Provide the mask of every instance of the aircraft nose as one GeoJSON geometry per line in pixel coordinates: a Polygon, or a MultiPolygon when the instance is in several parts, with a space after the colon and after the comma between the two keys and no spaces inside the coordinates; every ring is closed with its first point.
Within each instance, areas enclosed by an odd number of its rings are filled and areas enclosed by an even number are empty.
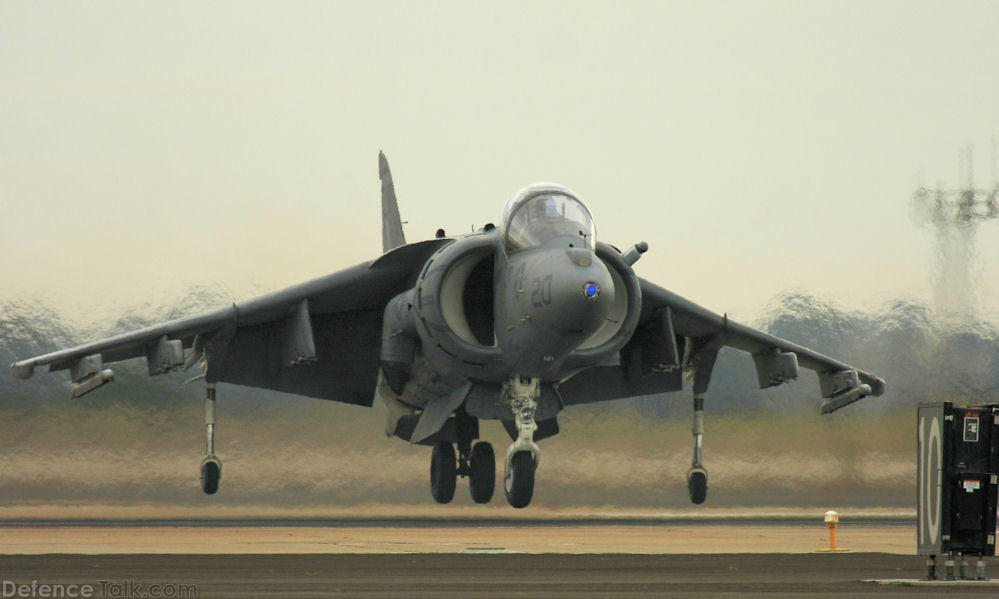
{"type": "Polygon", "coordinates": [[[614,299],[614,286],[612,277],[607,267],[592,251],[583,249],[570,249],[566,253],[569,260],[553,284],[552,294],[556,306],[554,327],[563,333],[580,336],[585,339],[595,332],[606,319],[614,299]]]}

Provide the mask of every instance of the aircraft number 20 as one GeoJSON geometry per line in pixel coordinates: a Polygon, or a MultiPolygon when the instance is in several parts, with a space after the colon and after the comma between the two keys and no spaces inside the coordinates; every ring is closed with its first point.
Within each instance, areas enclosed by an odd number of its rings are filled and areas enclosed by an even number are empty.
{"type": "Polygon", "coordinates": [[[550,274],[542,278],[535,278],[533,282],[532,299],[532,305],[535,307],[542,307],[546,305],[550,305],[552,300],[551,293],[552,279],[552,275],[550,274]]]}

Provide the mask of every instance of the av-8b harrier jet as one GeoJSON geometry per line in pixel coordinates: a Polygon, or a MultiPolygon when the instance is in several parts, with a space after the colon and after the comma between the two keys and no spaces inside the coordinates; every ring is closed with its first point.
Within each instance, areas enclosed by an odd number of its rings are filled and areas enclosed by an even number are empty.
{"type": "Polygon", "coordinates": [[[682,390],[684,374],[692,381],[694,456],[687,478],[691,501],[702,504],[707,494],[707,471],[701,462],[704,400],[719,349],[727,345],[751,354],[762,389],[796,379],[800,366],[817,371],[826,414],[885,389],[885,381],[827,356],[729,320],[637,276],[632,267],[649,246],[643,242],[622,250],[598,241],[591,212],[579,196],[561,185],[543,183],[527,186],[506,203],[500,228],[490,224],[468,235],[406,243],[387,160],[380,153],[384,254],[372,261],[271,294],[206,313],[13,363],[13,376],[28,379],[37,367],[70,371],[73,397],[81,397],[114,379],[106,364],[144,356],[150,376],[202,364],[206,386],[206,455],[200,467],[203,492],[216,493],[221,476],[221,462],[214,451],[216,385],[221,381],[371,407],[377,397],[387,405],[386,433],[414,444],[433,446],[430,473],[432,497],[442,504],[452,500],[458,476],[468,477],[474,502],[489,503],[495,487],[495,457],[491,444],[478,440],[480,419],[500,420],[513,440],[504,458],[504,492],[511,506],[522,509],[530,503],[541,452],[537,442],[558,432],[558,412],[573,405],[682,390]]]}

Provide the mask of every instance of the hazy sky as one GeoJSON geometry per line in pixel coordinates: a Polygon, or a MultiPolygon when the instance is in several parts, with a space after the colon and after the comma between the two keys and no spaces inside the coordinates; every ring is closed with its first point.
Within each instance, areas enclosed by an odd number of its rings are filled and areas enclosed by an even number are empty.
{"type": "MultiPolygon", "coordinates": [[[[79,313],[150,300],[197,283],[221,283],[238,299],[256,287],[277,288],[372,258],[380,252],[378,150],[390,157],[409,240],[430,237],[438,226],[457,233],[499,219],[504,202],[525,184],[546,179],[572,187],[587,200],[596,218],[598,238],[622,247],[647,239],[652,249],[637,266],[638,273],[717,311],[752,319],[777,291],[800,288],[853,306],[874,305],[899,294],[929,300],[933,235],[909,219],[909,196],[918,182],[958,184],[958,153],[968,142],[976,145],[976,182],[990,185],[990,139],[999,129],[999,2],[233,2],[30,2],[0,1],[0,296],[46,297],[58,308],[79,313]]],[[[978,230],[984,307],[999,313],[999,222],[978,230]]]]}

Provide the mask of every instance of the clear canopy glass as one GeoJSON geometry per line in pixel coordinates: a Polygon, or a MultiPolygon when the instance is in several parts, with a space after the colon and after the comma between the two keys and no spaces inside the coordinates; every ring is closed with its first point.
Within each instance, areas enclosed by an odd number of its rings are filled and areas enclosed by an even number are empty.
{"type": "Polygon", "coordinates": [[[557,237],[574,236],[580,238],[581,247],[593,248],[595,244],[595,229],[591,215],[585,205],[576,198],[560,193],[542,193],[530,197],[515,206],[506,223],[505,236],[507,245],[512,249],[517,249],[540,246],[557,237]]]}

